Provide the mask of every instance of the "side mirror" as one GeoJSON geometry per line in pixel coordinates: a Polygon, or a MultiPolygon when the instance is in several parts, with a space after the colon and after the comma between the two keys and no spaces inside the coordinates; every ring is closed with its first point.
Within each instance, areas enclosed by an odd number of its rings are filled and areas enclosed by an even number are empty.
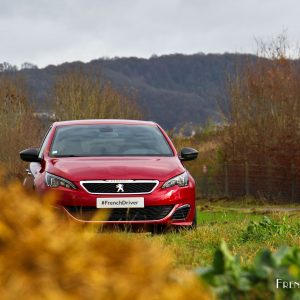
{"type": "Polygon", "coordinates": [[[186,147],[181,150],[181,154],[179,158],[180,158],[181,161],[188,161],[196,159],[198,156],[198,151],[192,148],[190,148],[186,147]]]}
{"type": "Polygon", "coordinates": [[[20,157],[23,161],[30,162],[39,162],[42,160],[38,157],[39,151],[39,149],[37,148],[31,148],[24,150],[20,152],[20,157]]]}

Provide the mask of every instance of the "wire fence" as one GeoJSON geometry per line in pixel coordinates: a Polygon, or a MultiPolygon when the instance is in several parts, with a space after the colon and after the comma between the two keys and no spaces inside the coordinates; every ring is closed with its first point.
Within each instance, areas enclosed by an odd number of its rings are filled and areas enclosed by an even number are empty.
{"type": "Polygon", "coordinates": [[[223,163],[225,164],[215,166],[203,165],[201,176],[197,176],[199,194],[203,197],[209,198],[226,197],[241,197],[248,196],[256,198],[265,198],[271,200],[278,200],[292,203],[293,202],[300,202],[300,177],[298,172],[294,165],[288,166],[265,165],[251,164],[246,162],[242,164],[223,163]]]}

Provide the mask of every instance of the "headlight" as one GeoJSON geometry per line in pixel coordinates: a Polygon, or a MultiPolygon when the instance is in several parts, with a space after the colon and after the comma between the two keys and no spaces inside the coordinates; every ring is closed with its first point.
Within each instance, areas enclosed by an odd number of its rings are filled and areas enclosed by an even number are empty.
{"type": "Polygon", "coordinates": [[[76,186],[71,182],[65,179],[55,175],[48,173],[46,173],[45,182],[46,180],[46,185],[53,188],[62,187],[64,187],[70,189],[76,189],[76,186]]]}
{"type": "Polygon", "coordinates": [[[163,188],[174,187],[172,186],[178,185],[180,187],[187,186],[189,182],[188,177],[188,173],[186,172],[183,173],[177,176],[172,178],[164,183],[162,187],[163,188]]]}

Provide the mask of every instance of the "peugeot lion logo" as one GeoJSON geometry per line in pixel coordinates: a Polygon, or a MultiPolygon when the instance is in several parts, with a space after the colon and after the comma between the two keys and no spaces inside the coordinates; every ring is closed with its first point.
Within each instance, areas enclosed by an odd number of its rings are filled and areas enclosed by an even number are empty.
{"type": "Polygon", "coordinates": [[[124,185],[122,184],[118,184],[116,185],[117,191],[118,192],[124,192],[124,185]]]}

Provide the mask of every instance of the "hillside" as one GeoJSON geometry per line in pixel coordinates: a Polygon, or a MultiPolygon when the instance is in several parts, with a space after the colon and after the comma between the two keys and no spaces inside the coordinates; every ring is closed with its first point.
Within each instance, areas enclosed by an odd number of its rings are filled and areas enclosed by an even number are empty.
{"type": "Polygon", "coordinates": [[[248,59],[254,58],[254,56],[238,54],[201,54],[187,55],[178,54],[159,56],[154,56],[148,59],[136,58],[137,57],[107,59],[103,58],[86,63],[78,62],[67,63],[56,66],[50,65],[43,69],[25,69],[20,71],[26,78],[36,106],[39,111],[48,110],[51,104],[47,103],[49,93],[55,77],[67,70],[76,67],[91,71],[96,76],[102,76],[111,82],[117,89],[136,92],[138,102],[145,114],[146,119],[157,121],[168,129],[187,123],[202,124],[209,118],[218,118],[218,104],[224,105],[226,98],[225,78],[228,74],[232,74],[236,66],[241,64],[248,59]]]}

